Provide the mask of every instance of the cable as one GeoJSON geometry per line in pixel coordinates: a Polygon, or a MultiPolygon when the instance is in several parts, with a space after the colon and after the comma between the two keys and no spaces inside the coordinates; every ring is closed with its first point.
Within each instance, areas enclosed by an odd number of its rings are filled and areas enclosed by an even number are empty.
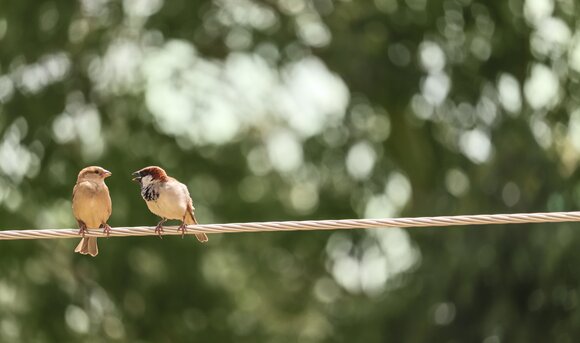
{"type": "MultiPolygon", "coordinates": [[[[217,224],[189,225],[186,234],[203,233],[230,233],[276,231],[327,230],[363,228],[376,228],[397,227],[401,228],[414,227],[455,226],[529,223],[568,222],[580,221],[580,212],[563,212],[541,213],[473,215],[403,218],[369,219],[318,220],[302,221],[260,222],[217,224]]],[[[43,229],[39,230],[8,230],[0,231],[0,240],[45,239],[70,238],[79,238],[78,229],[43,229]]],[[[113,228],[109,237],[140,236],[152,236],[157,235],[154,231],[154,227],[138,226],[136,227],[123,227],[113,228]]],[[[166,226],[163,235],[181,235],[176,226],[166,226]]],[[[91,230],[85,236],[106,237],[101,230],[91,230]]]]}

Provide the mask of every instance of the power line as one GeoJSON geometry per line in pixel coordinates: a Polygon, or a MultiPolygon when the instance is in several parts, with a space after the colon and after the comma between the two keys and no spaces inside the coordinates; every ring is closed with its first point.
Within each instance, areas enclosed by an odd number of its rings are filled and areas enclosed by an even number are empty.
{"type": "MultiPolygon", "coordinates": [[[[403,218],[364,219],[320,220],[296,221],[261,222],[190,225],[186,234],[203,233],[229,233],[252,232],[280,231],[331,230],[343,229],[400,227],[398,228],[425,227],[455,226],[532,223],[567,222],[580,221],[580,212],[573,212],[532,213],[510,214],[470,215],[427,217],[403,218]]],[[[0,240],[45,239],[70,238],[79,238],[78,229],[41,229],[37,230],[8,230],[0,231],[0,240]]],[[[144,226],[112,228],[110,237],[138,236],[153,236],[158,234],[154,232],[155,227],[144,226]]],[[[182,235],[177,230],[177,226],[168,226],[162,235],[182,235]]],[[[101,230],[91,230],[85,236],[105,237],[101,230]]]]}

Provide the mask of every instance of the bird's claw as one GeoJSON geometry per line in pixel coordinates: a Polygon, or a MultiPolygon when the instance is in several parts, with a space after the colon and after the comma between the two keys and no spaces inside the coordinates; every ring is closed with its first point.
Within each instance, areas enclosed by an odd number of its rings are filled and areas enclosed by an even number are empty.
{"type": "Polygon", "coordinates": [[[106,223],[102,225],[104,235],[105,234],[108,238],[110,235],[111,231],[112,231],[110,226],[106,223]]]}
{"type": "Polygon", "coordinates": [[[155,228],[155,234],[156,232],[161,240],[162,238],[162,234],[164,231],[163,227],[161,223],[159,223],[155,228]]]}
{"type": "Polygon", "coordinates": [[[85,224],[81,224],[79,228],[79,230],[78,234],[82,236],[84,238],[87,231],[88,231],[86,226],[85,224]]]}
{"type": "Polygon", "coordinates": [[[187,225],[184,223],[180,225],[177,230],[179,233],[181,230],[182,236],[183,239],[187,230],[187,225]]]}

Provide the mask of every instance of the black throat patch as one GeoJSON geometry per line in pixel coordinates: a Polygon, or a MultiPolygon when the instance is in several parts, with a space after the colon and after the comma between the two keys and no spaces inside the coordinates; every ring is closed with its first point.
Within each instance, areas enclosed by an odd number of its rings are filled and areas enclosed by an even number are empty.
{"type": "Polygon", "coordinates": [[[156,201],[159,197],[159,192],[157,188],[153,184],[149,184],[149,185],[143,188],[142,188],[141,192],[142,198],[146,201],[156,201]]]}

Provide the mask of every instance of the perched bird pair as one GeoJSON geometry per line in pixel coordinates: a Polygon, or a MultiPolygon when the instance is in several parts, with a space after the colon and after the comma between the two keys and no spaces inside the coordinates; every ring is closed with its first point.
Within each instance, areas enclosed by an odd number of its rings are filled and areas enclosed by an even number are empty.
{"type": "MultiPolygon", "coordinates": [[[[73,192],[72,209],[79,226],[79,232],[83,237],[74,252],[94,256],[98,254],[97,237],[85,237],[86,230],[102,228],[104,233],[109,235],[111,229],[107,222],[113,210],[108,188],[105,183],[105,179],[113,174],[98,166],[85,167],[80,171],[73,192]]],[[[194,214],[194,209],[190,195],[186,186],[175,179],[168,176],[162,168],[155,166],[150,166],[133,173],[133,180],[139,183],[141,187],[141,195],[151,212],[162,218],[154,230],[161,236],[163,229],[163,223],[170,219],[182,220],[182,223],[178,229],[184,235],[186,231],[186,225],[198,224],[194,214]]],[[[197,233],[196,237],[201,242],[207,242],[209,237],[204,233],[197,233]]]]}

